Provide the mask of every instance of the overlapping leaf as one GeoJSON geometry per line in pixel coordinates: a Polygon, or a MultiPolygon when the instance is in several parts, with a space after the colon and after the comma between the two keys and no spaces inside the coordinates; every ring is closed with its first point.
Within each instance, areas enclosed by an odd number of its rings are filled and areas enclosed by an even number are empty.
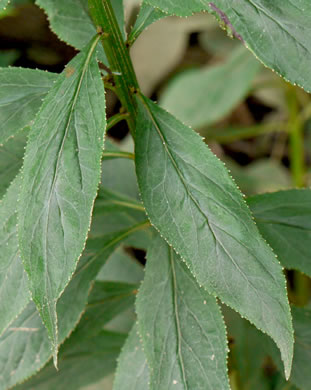
{"type": "MultiPolygon", "coordinates": [[[[82,49],[96,33],[96,28],[92,22],[88,9],[88,0],[36,0],[37,5],[44,9],[48,16],[51,29],[58,35],[60,39],[78,49],[82,49]]],[[[118,20],[121,30],[125,35],[124,25],[123,2],[122,0],[112,1],[114,10],[118,20]]],[[[98,59],[107,65],[107,61],[105,53],[102,46],[98,46],[98,59]]]]}
{"type": "MultiPolygon", "coordinates": [[[[146,219],[146,216],[142,204],[138,200],[139,196],[134,161],[127,159],[114,159],[110,160],[104,159],[102,163],[102,182],[100,186],[94,209],[92,229],[89,236],[95,237],[102,234],[103,230],[106,233],[120,230],[146,219]]],[[[145,249],[151,237],[150,230],[144,230],[136,233],[128,237],[125,244],[133,247],[145,249]]],[[[107,139],[105,148],[117,152],[121,150],[116,146],[107,139]]]]}
{"type": "Polygon", "coordinates": [[[221,119],[231,111],[235,106],[241,102],[250,89],[255,76],[260,68],[260,63],[243,47],[233,52],[232,56],[223,64],[203,69],[199,69],[189,70],[180,74],[171,81],[161,97],[160,104],[162,106],[183,122],[195,128],[207,126],[221,119]]]}
{"type": "Polygon", "coordinates": [[[309,39],[311,32],[311,3],[307,0],[299,0],[294,2],[290,0],[276,0],[272,1],[252,0],[216,0],[212,3],[208,0],[146,0],[147,3],[168,13],[183,16],[190,15],[195,12],[206,11],[214,13],[222,23],[226,25],[233,35],[239,36],[255,55],[266,65],[292,83],[300,85],[308,91],[311,91],[311,79],[308,71],[311,58],[311,44],[309,39]]]}
{"type": "Polygon", "coordinates": [[[271,390],[271,381],[267,368],[269,360],[267,352],[264,347],[265,343],[270,341],[267,336],[258,331],[255,327],[232,310],[226,307],[222,307],[223,311],[228,335],[231,341],[230,345],[229,364],[231,375],[235,375],[240,379],[239,383],[243,389],[254,390],[271,390]]]}
{"type": "Polygon", "coordinates": [[[125,340],[126,335],[103,330],[104,325],[111,319],[128,307],[134,305],[134,296],[133,292],[136,286],[134,285],[119,283],[96,282],[89,297],[86,311],[83,316],[76,329],[60,349],[59,356],[59,371],[57,371],[51,362],[36,376],[22,385],[17,387],[17,389],[42,389],[46,390],[53,389],[65,390],[70,389],[75,390],[92,383],[103,378],[114,370],[116,363],[116,359],[125,340]]]}
{"type": "Polygon", "coordinates": [[[22,159],[24,154],[26,142],[26,130],[21,132],[12,138],[9,139],[4,145],[0,146],[0,200],[5,193],[7,189],[18,173],[22,165],[23,161],[22,159]]]}
{"type": "Polygon", "coordinates": [[[309,363],[311,358],[311,335],[310,331],[311,327],[311,310],[309,309],[297,308],[293,307],[293,320],[295,332],[295,344],[293,366],[292,374],[290,380],[301,390],[308,390],[311,386],[311,375],[309,367],[309,363]]]}
{"type": "MultiPolygon", "coordinates": [[[[0,390],[5,390],[26,379],[35,373],[48,361],[51,356],[51,350],[47,332],[37,311],[35,305],[31,302],[5,332],[0,338],[0,390]]],[[[122,231],[95,239],[88,240],[86,248],[75,273],[72,279],[59,300],[57,304],[57,311],[59,318],[59,342],[61,343],[71,332],[78,322],[87,302],[90,288],[92,282],[101,268],[114,250],[126,237],[141,227],[138,225],[122,231]]]]}
{"type": "Polygon", "coordinates": [[[143,0],[140,10],[135,23],[131,31],[129,36],[128,41],[129,44],[133,44],[135,41],[144,30],[153,23],[167,16],[167,14],[160,10],[149,5],[143,0]]]}
{"type": "Polygon", "coordinates": [[[138,333],[137,325],[135,324],[131,331],[119,357],[118,366],[116,372],[113,390],[145,390],[149,388],[149,369],[138,333]]]}
{"type": "Polygon", "coordinates": [[[18,249],[17,224],[17,217],[16,208],[19,190],[21,183],[20,174],[10,186],[4,198],[0,203],[0,241],[1,245],[0,258],[0,335],[7,327],[18,315],[30,300],[30,294],[28,290],[27,280],[27,276],[22,264],[18,249]]]}
{"type": "Polygon", "coordinates": [[[229,389],[226,364],[227,349],[225,328],[220,310],[215,299],[199,286],[185,265],[181,260],[158,234],[153,240],[152,247],[148,249],[146,272],[144,281],[137,297],[138,329],[143,341],[143,345],[150,371],[150,389],[200,389],[204,390],[229,389]]]}
{"type": "Polygon", "coordinates": [[[311,236],[311,189],[301,190],[292,190],[284,191],[259,195],[248,198],[247,202],[255,218],[258,227],[261,233],[277,254],[283,266],[289,269],[295,269],[311,276],[311,252],[310,248],[311,236]]]}
{"type": "MultiPolygon", "coordinates": [[[[289,381],[300,390],[309,390],[311,385],[311,375],[309,367],[309,363],[311,358],[311,311],[309,307],[304,308],[292,306],[292,310],[295,339],[294,355],[292,371],[289,381]]],[[[282,365],[279,352],[278,351],[273,344],[266,340],[264,347],[273,359],[274,362],[281,371],[282,365]]],[[[289,390],[291,390],[290,383],[288,383],[289,390]]]]}
{"type": "Polygon", "coordinates": [[[0,68],[0,83],[1,87],[0,92],[0,144],[5,142],[9,137],[13,136],[20,130],[29,124],[34,118],[42,103],[42,100],[51,88],[57,77],[56,74],[36,70],[17,68],[0,68]]]}
{"type": "Polygon", "coordinates": [[[126,339],[126,334],[103,330],[94,336],[80,342],[79,351],[71,351],[66,343],[60,351],[60,368],[58,372],[55,371],[55,367],[50,363],[35,377],[26,383],[16,387],[16,390],[73,390],[77,390],[100,380],[113,372],[115,368],[117,358],[126,339]]]}
{"type": "Polygon", "coordinates": [[[139,96],[137,100],[139,110],[136,133],[136,169],[143,202],[151,222],[183,258],[200,284],[272,337],[281,351],[287,377],[290,372],[293,349],[293,337],[290,311],[286,294],[285,281],[280,264],[275,260],[275,255],[259,233],[242,196],[225,167],[213,154],[196,133],[146,98],[139,96]]]}
{"type": "Polygon", "coordinates": [[[19,245],[24,266],[29,277],[29,284],[33,299],[39,310],[53,344],[55,358],[57,349],[57,325],[56,302],[70,279],[83,249],[89,228],[93,204],[100,178],[100,166],[105,126],[105,99],[104,88],[96,59],[94,53],[99,37],[95,37],[87,47],[70,62],[49,93],[31,129],[25,155],[19,206],[19,245]]]}
{"type": "Polygon", "coordinates": [[[131,283],[139,283],[143,279],[144,275],[144,270],[141,264],[137,260],[126,253],[122,247],[117,249],[113,255],[110,258],[107,264],[104,265],[97,276],[97,280],[108,281],[117,281],[131,283]]]}

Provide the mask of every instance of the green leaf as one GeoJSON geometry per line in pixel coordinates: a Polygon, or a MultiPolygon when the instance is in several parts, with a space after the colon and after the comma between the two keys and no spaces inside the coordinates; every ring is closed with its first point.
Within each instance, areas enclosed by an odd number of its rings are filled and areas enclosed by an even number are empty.
{"type": "Polygon", "coordinates": [[[184,259],[199,283],[229,306],[233,308],[257,327],[271,336],[281,350],[287,377],[290,372],[293,348],[293,339],[291,317],[286,293],[285,278],[273,252],[260,235],[254,223],[250,212],[242,196],[225,167],[209,149],[198,135],[155,104],[146,98],[138,96],[138,116],[136,134],[136,169],[143,202],[151,222],[184,259]]]}
{"type": "Polygon", "coordinates": [[[169,0],[171,1],[163,0],[145,0],[147,4],[149,4],[154,7],[162,10],[162,11],[171,15],[185,16],[189,16],[196,12],[199,12],[204,10],[209,9],[209,0],[169,0]]]}
{"type": "MultiPolygon", "coordinates": [[[[92,232],[90,233],[90,237],[95,237],[102,234],[102,232],[111,233],[140,222],[146,220],[146,216],[142,204],[132,199],[120,196],[116,193],[112,191],[106,191],[101,186],[94,208],[92,222],[92,232]]],[[[126,241],[126,245],[135,247],[145,249],[152,236],[150,230],[142,230],[144,231],[139,231],[133,235],[129,236],[126,241]]],[[[118,174],[118,170],[112,170],[117,176],[118,174]]]]}
{"type": "Polygon", "coordinates": [[[207,126],[221,119],[232,111],[234,107],[241,102],[249,91],[255,76],[260,68],[260,63],[243,47],[239,47],[224,64],[216,65],[202,69],[194,69],[183,72],[172,80],[162,95],[160,101],[160,105],[162,106],[183,122],[195,128],[207,126]]]}
{"type": "Polygon", "coordinates": [[[147,253],[147,262],[145,278],[137,297],[138,329],[143,341],[143,345],[150,371],[151,379],[150,389],[229,389],[226,364],[227,349],[225,328],[220,310],[215,299],[200,287],[181,260],[158,234],[147,253]]]}
{"type": "Polygon", "coordinates": [[[137,260],[126,253],[122,248],[118,248],[112,255],[109,260],[102,268],[97,276],[97,280],[108,281],[120,281],[130,283],[139,283],[143,279],[144,275],[144,270],[141,264],[137,260]]]}
{"type": "Polygon", "coordinates": [[[309,366],[311,357],[311,337],[310,333],[311,323],[311,310],[307,309],[292,307],[293,321],[295,333],[295,344],[293,366],[290,381],[294,384],[301,390],[306,390],[310,389],[311,385],[311,375],[309,366]]]}
{"type": "Polygon", "coordinates": [[[26,142],[26,130],[21,132],[15,136],[9,139],[4,145],[0,146],[0,200],[5,193],[7,189],[18,173],[22,165],[26,142]]]}
{"type": "Polygon", "coordinates": [[[104,282],[96,281],[96,282],[88,300],[88,303],[84,319],[80,322],[71,337],[71,343],[75,343],[76,346],[79,346],[79,340],[86,338],[98,333],[110,321],[119,314],[123,312],[130,307],[134,305],[135,297],[136,296],[138,285],[120,282],[104,282]]]}
{"type": "MultiPolygon", "coordinates": [[[[10,65],[11,65],[19,58],[20,54],[18,50],[14,50],[14,49],[12,50],[0,51],[0,67],[7,67],[10,65]]],[[[0,17],[1,19],[1,15],[0,17]]]]}
{"type": "Polygon", "coordinates": [[[55,74],[42,71],[18,68],[0,68],[0,144],[5,142],[6,140],[31,123],[42,104],[42,100],[51,88],[57,77],[55,74]]]}
{"type": "Polygon", "coordinates": [[[101,158],[106,121],[105,116],[105,93],[94,51],[100,37],[96,36],[87,47],[70,62],[49,93],[31,129],[25,155],[23,170],[23,182],[21,188],[19,207],[19,244],[25,269],[29,277],[30,291],[48,331],[54,350],[54,357],[56,360],[58,343],[57,328],[56,302],[71,278],[79,258],[83,250],[90,224],[92,209],[100,177],[101,158]]]}
{"type": "MultiPolygon", "coordinates": [[[[88,5],[88,0],[36,0],[36,4],[43,9],[44,9],[47,14],[51,29],[60,39],[78,49],[82,49],[87,45],[90,40],[96,33],[96,29],[89,14],[88,5]]],[[[123,6],[123,1],[119,0],[114,0],[112,3],[121,30],[125,38],[123,6]]],[[[108,65],[105,53],[103,48],[100,44],[97,49],[97,55],[99,60],[107,65],[108,65]]]]}
{"type": "Polygon", "coordinates": [[[17,218],[16,207],[21,180],[20,174],[10,186],[4,198],[0,203],[0,242],[1,244],[0,259],[0,335],[20,313],[30,300],[30,294],[28,290],[27,280],[27,276],[22,264],[18,249],[17,224],[17,218]]]}
{"type": "MultiPolygon", "coordinates": [[[[120,159],[103,160],[102,167],[102,180],[101,187],[106,191],[108,190],[120,195],[123,196],[134,199],[139,200],[139,193],[136,176],[135,169],[135,165],[133,160],[120,158],[120,159]]],[[[105,142],[105,149],[109,149],[110,151],[114,151],[118,152],[122,150],[116,145],[108,139],[105,142]]]]}
{"type": "Polygon", "coordinates": [[[100,380],[114,371],[116,365],[116,361],[127,335],[104,330],[94,336],[80,341],[78,351],[71,351],[66,343],[60,351],[60,358],[59,371],[56,371],[54,366],[50,362],[39,374],[29,381],[15,388],[17,390],[76,390],[100,380]]]}
{"type": "Polygon", "coordinates": [[[118,314],[122,312],[130,306],[134,306],[134,292],[137,287],[131,284],[119,283],[96,282],[91,292],[85,312],[77,327],[70,337],[60,349],[59,356],[59,369],[57,372],[51,361],[37,376],[16,389],[42,389],[46,390],[53,389],[65,390],[69,389],[75,390],[103,378],[114,370],[117,357],[124,342],[126,335],[108,331],[103,329],[104,325],[118,314]]]}
{"type": "Polygon", "coordinates": [[[128,44],[132,45],[143,31],[149,26],[155,22],[168,16],[165,12],[164,12],[147,4],[145,0],[143,0],[142,4],[139,11],[136,21],[131,31],[128,40],[128,44]]]}
{"type": "Polygon", "coordinates": [[[123,347],[118,360],[118,366],[116,372],[114,383],[113,390],[145,390],[149,388],[149,370],[145,356],[138,333],[137,325],[135,323],[123,347]]]}
{"type": "Polygon", "coordinates": [[[292,181],[288,169],[279,161],[277,159],[265,158],[256,159],[245,167],[241,166],[233,160],[225,156],[223,159],[232,176],[243,193],[247,195],[254,195],[259,193],[272,192],[289,189],[292,188],[292,181]]]}
{"type": "Polygon", "coordinates": [[[294,189],[274,193],[270,193],[254,196],[247,199],[247,202],[255,218],[259,230],[264,237],[275,251],[284,267],[301,271],[311,277],[311,255],[310,251],[311,233],[311,189],[300,190],[294,189]]]}
{"type": "MultiPolygon", "coordinates": [[[[38,371],[50,358],[52,354],[46,328],[45,328],[33,302],[30,302],[28,305],[18,317],[3,334],[0,338],[0,390],[5,390],[23,381],[38,371]]],[[[136,225],[129,229],[88,241],[87,245],[76,271],[72,279],[57,303],[57,311],[59,319],[59,343],[62,343],[76,325],[79,320],[87,302],[91,284],[94,279],[101,268],[118,245],[123,240],[130,234],[142,227],[142,225],[136,225]]]]}
{"type": "MultiPolygon", "coordinates": [[[[311,358],[311,336],[310,332],[311,326],[311,312],[310,308],[302,308],[293,306],[292,309],[293,321],[295,336],[294,356],[291,376],[290,377],[290,382],[297,386],[301,390],[309,390],[311,386],[310,360],[311,358]]],[[[272,343],[266,343],[266,347],[271,356],[279,369],[281,369],[281,361],[278,350],[274,346],[272,343]]]]}
{"type": "Polygon", "coordinates": [[[237,372],[237,375],[240,380],[241,389],[262,390],[271,390],[271,378],[267,374],[266,370],[268,359],[267,349],[263,348],[267,340],[270,341],[267,336],[259,332],[255,327],[232,310],[227,307],[222,307],[223,311],[228,335],[231,341],[230,345],[229,364],[229,373],[237,372]]]}
{"type": "Polygon", "coordinates": [[[289,81],[302,87],[307,91],[311,92],[311,79],[309,75],[309,65],[311,61],[311,42],[309,38],[311,31],[311,3],[307,0],[301,0],[294,2],[287,0],[264,1],[260,0],[216,0],[212,3],[208,0],[152,0],[146,0],[147,3],[168,13],[183,16],[188,16],[195,12],[206,11],[214,13],[222,23],[230,30],[232,35],[239,37],[250,50],[262,61],[264,65],[272,69],[289,81]]]}
{"type": "MultiPolygon", "coordinates": [[[[107,160],[105,159],[102,164],[102,182],[100,186],[94,209],[92,223],[92,229],[90,236],[95,237],[104,233],[114,232],[142,221],[146,219],[146,215],[142,204],[139,200],[139,194],[135,170],[134,160],[120,159],[107,160]]],[[[126,241],[126,245],[144,249],[148,246],[148,243],[151,238],[151,233],[148,229],[136,233],[128,237],[126,241]]],[[[119,148],[107,139],[105,148],[114,151],[120,151],[119,148]]]]}

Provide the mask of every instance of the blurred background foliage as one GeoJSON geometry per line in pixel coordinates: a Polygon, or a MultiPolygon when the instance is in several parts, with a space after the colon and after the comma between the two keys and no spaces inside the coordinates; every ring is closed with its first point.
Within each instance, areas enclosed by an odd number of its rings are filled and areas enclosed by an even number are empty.
{"type": "MultiPolygon", "coordinates": [[[[245,49],[240,41],[229,38],[210,14],[199,14],[185,19],[166,17],[148,27],[132,46],[131,55],[142,91],[187,124],[199,132],[216,155],[226,163],[238,185],[247,196],[266,192],[311,186],[311,97],[301,89],[290,85],[262,65],[245,49]]],[[[33,0],[12,0],[8,8],[0,13],[0,67],[15,66],[41,69],[57,73],[61,72],[77,51],[63,42],[51,31],[45,13],[35,5],[33,0]]],[[[269,341],[249,324],[226,308],[224,312],[227,321],[230,340],[230,375],[233,390],[242,389],[262,390],[269,389],[296,389],[290,384],[286,385],[282,376],[269,356],[277,353],[261,349],[263,344],[269,346],[269,341]]],[[[298,305],[305,305],[310,299],[310,281],[297,272],[288,271],[290,301],[298,305]]],[[[132,151],[133,147],[125,121],[122,121],[109,131],[109,135],[124,150],[132,151]]],[[[139,0],[125,0],[126,27],[129,32],[134,23],[139,9],[139,0]]],[[[116,187],[125,185],[126,177],[135,175],[124,173],[118,185],[117,163],[113,160],[107,162],[105,173],[116,187]]],[[[143,252],[127,248],[127,253],[122,249],[116,252],[116,264],[123,264],[118,269],[125,268],[124,256],[135,256],[143,263],[143,252]]],[[[119,112],[120,105],[114,93],[107,89],[107,111],[109,117],[119,112]]],[[[132,276],[130,282],[139,282],[143,276],[142,269],[136,262],[123,274],[132,276]]],[[[135,318],[132,309],[122,314],[125,331],[129,330],[135,318]]],[[[21,146],[16,149],[16,167],[12,168],[14,172],[19,169],[25,135],[21,133],[21,146]]],[[[110,376],[102,382],[88,389],[110,389],[112,380],[110,376]]],[[[5,165],[6,147],[1,147],[0,158],[5,165]]],[[[127,189],[131,195],[137,188],[129,183],[127,189]]],[[[305,349],[300,358],[308,360],[308,354],[305,349]]],[[[296,384],[303,383],[304,378],[297,375],[296,384]]],[[[115,271],[111,268],[108,273],[113,280],[115,271]]],[[[10,176],[2,180],[12,181],[10,176]]],[[[130,246],[141,246],[132,242],[130,246]]],[[[307,330],[301,330],[305,336],[307,330]]]]}

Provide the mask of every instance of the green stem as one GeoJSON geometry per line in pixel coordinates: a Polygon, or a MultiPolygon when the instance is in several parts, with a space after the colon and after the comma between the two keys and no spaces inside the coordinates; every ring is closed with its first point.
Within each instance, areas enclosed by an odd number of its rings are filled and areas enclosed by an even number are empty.
{"type": "Polygon", "coordinates": [[[111,205],[115,205],[120,206],[126,208],[132,209],[140,211],[145,212],[145,209],[142,204],[128,201],[117,200],[115,199],[111,199],[109,200],[105,200],[101,202],[100,200],[98,201],[97,201],[100,207],[102,204],[111,205]]]}
{"type": "Polygon", "coordinates": [[[113,127],[118,123],[123,120],[127,120],[128,119],[130,114],[128,113],[119,113],[109,118],[107,124],[107,131],[111,129],[113,127]]]}
{"type": "Polygon", "coordinates": [[[121,158],[133,160],[135,159],[135,155],[134,154],[129,152],[125,152],[117,151],[118,152],[106,150],[103,152],[102,159],[110,159],[121,158]]]}
{"type": "Polygon", "coordinates": [[[295,297],[295,301],[296,305],[300,306],[304,306],[308,303],[310,295],[310,291],[309,278],[305,275],[299,272],[300,271],[295,271],[294,274],[295,297]]]}
{"type": "Polygon", "coordinates": [[[304,144],[303,123],[300,118],[299,111],[299,104],[296,93],[295,87],[288,85],[287,90],[287,101],[289,113],[289,120],[288,127],[289,125],[290,155],[290,164],[292,175],[293,181],[296,187],[300,188],[304,186],[305,182],[305,175],[306,171],[304,151],[304,144]]]}
{"type": "Polygon", "coordinates": [[[127,121],[132,135],[135,135],[136,105],[135,99],[133,96],[133,91],[138,90],[138,84],[131,60],[130,58],[128,49],[125,44],[112,7],[110,0],[88,0],[90,13],[98,32],[101,34],[102,42],[113,76],[117,93],[123,107],[130,115],[127,121]]]}
{"type": "Polygon", "coordinates": [[[238,375],[237,371],[232,371],[229,375],[230,383],[232,390],[241,390],[239,386],[238,385],[238,375]]]}
{"type": "Polygon", "coordinates": [[[283,131],[285,126],[283,122],[273,122],[271,123],[261,124],[252,126],[238,127],[230,127],[222,129],[212,128],[207,128],[205,132],[203,128],[203,133],[207,140],[214,140],[222,144],[233,142],[245,138],[256,137],[260,135],[275,132],[279,132],[283,131]]]}

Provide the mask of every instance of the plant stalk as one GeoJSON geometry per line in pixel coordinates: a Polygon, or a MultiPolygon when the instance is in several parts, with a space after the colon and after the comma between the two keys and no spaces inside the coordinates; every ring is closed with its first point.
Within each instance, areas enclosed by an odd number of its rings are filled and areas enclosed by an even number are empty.
{"type": "Polygon", "coordinates": [[[119,113],[109,118],[107,124],[107,131],[111,129],[113,127],[118,123],[123,120],[127,120],[129,117],[130,116],[129,113],[119,113]]]}
{"type": "Polygon", "coordinates": [[[138,84],[128,49],[124,41],[113,10],[110,0],[88,0],[90,13],[98,32],[101,36],[101,40],[108,60],[115,84],[117,94],[123,107],[131,115],[126,119],[133,137],[135,133],[136,109],[136,103],[133,94],[134,91],[138,90],[138,84]]]}
{"type": "Polygon", "coordinates": [[[288,122],[289,129],[290,151],[289,150],[290,164],[293,181],[295,186],[299,188],[303,187],[305,184],[305,176],[306,168],[305,163],[304,148],[304,144],[303,123],[300,117],[299,112],[299,104],[296,92],[295,87],[288,85],[287,96],[287,101],[289,113],[289,124],[288,122]]]}

